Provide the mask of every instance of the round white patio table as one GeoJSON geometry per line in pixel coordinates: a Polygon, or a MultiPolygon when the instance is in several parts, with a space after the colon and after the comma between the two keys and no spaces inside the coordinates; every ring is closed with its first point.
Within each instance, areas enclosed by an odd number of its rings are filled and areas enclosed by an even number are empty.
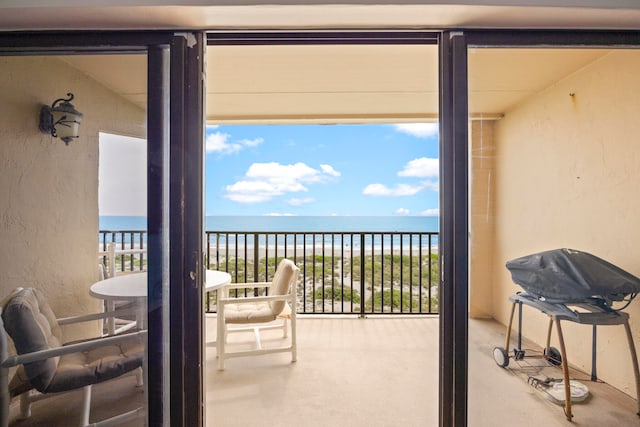
{"type": "MultiPolygon", "coordinates": [[[[146,315],[147,284],[148,280],[148,276],[146,272],[139,273],[125,274],[99,281],[91,285],[89,293],[94,297],[105,301],[107,311],[115,311],[115,301],[129,301],[135,303],[138,308],[136,318],[136,323],[138,328],[144,328],[146,315]]],[[[204,289],[205,292],[217,290],[232,281],[230,273],[214,270],[206,270],[204,289]]],[[[108,320],[108,332],[111,336],[115,331],[115,323],[113,317],[108,320]]]]}
{"type": "Polygon", "coordinates": [[[206,274],[204,286],[204,291],[207,292],[217,290],[226,285],[231,283],[231,275],[226,272],[215,270],[206,270],[206,274]]]}

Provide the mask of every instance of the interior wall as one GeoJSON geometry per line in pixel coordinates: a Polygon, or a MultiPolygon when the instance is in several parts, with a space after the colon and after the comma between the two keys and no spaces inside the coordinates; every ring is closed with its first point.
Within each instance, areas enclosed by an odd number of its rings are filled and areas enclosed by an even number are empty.
{"type": "Polygon", "coordinates": [[[471,120],[469,133],[471,142],[470,163],[470,216],[469,258],[471,273],[469,279],[469,315],[474,318],[491,318],[493,311],[493,299],[492,266],[491,262],[494,252],[495,222],[495,181],[494,176],[496,151],[495,147],[494,134],[495,120],[471,120]]]}
{"type": "MultiPolygon", "coordinates": [[[[610,53],[543,91],[507,113],[496,125],[495,134],[497,152],[495,176],[496,227],[493,266],[493,293],[494,317],[503,323],[507,323],[510,307],[507,297],[522,289],[513,283],[505,264],[507,260],[544,250],[566,247],[586,251],[605,259],[635,275],[640,276],[640,261],[637,244],[640,239],[640,198],[636,197],[640,180],[640,150],[637,137],[640,133],[637,95],[640,91],[640,50],[618,50],[610,53]]],[[[623,326],[603,326],[598,328],[598,374],[601,379],[635,397],[635,387],[627,342],[623,326]]],[[[590,373],[591,364],[591,327],[563,321],[569,362],[590,373]]],[[[535,310],[524,307],[524,334],[540,343],[544,343],[548,318],[535,310]]],[[[630,316],[635,345],[640,347],[640,297],[626,311],[630,316]]]]}
{"type": "Polygon", "coordinates": [[[15,287],[34,287],[42,290],[48,298],[55,313],[60,317],[98,311],[100,302],[88,295],[89,286],[98,279],[98,131],[105,131],[144,137],[146,116],[143,110],[117,96],[106,88],[55,57],[0,57],[0,91],[2,98],[0,105],[0,239],[0,295],[7,296],[15,287]],[[38,130],[39,111],[42,104],[50,105],[55,99],[66,97],[67,91],[75,94],[73,105],[84,114],[78,139],[67,146],[60,140],[38,130]]]}

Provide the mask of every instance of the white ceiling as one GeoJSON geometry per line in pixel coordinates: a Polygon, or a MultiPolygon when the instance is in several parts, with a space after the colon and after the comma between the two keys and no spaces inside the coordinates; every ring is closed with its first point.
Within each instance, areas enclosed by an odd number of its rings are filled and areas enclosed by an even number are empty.
{"type": "MultiPolygon", "coordinates": [[[[303,122],[417,121],[434,120],[438,115],[438,75],[437,46],[407,45],[322,46],[210,46],[207,54],[207,94],[206,115],[209,123],[229,123],[298,121],[303,122]]],[[[470,113],[476,116],[498,117],[526,98],[605,55],[609,51],[592,49],[489,49],[475,48],[469,52],[469,67],[470,113]]],[[[143,108],[146,103],[146,57],[142,55],[64,56],[62,59],[143,108]]]]}
{"type": "MultiPolygon", "coordinates": [[[[99,29],[254,30],[322,29],[327,30],[482,28],[640,29],[640,0],[448,0],[389,0],[383,3],[376,0],[144,0],[0,0],[0,30],[99,29]]],[[[437,52],[434,46],[293,46],[252,47],[213,47],[208,51],[207,120],[220,122],[300,120],[323,122],[334,120],[428,120],[437,116],[437,52]]],[[[470,53],[470,109],[473,114],[500,115],[522,100],[594,60],[605,51],[533,49],[529,50],[493,49],[470,53]]],[[[145,106],[145,57],[95,56],[91,57],[68,57],[67,61],[139,105],[145,106]]]]}
{"type": "Polygon", "coordinates": [[[1,0],[0,5],[0,30],[85,29],[260,29],[329,28],[551,28],[640,29],[640,3],[636,0],[501,0],[394,0],[383,2],[372,0],[277,0],[119,0],[1,0]]]}

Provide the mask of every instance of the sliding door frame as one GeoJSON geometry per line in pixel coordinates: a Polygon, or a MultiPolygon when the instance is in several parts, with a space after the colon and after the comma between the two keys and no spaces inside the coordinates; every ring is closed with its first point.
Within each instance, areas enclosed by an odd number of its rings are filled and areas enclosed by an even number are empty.
{"type": "Polygon", "coordinates": [[[468,365],[468,265],[469,261],[468,244],[468,126],[467,87],[467,62],[464,33],[456,32],[443,32],[440,47],[440,227],[439,245],[441,276],[440,291],[441,299],[440,303],[439,394],[439,426],[444,427],[463,427],[467,425],[468,365]]]}
{"type": "Polygon", "coordinates": [[[439,425],[467,426],[468,296],[468,122],[467,51],[469,47],[640,47],[640,31],[469,31],[274,32],[254,33],[230,32],[205,34],[198,32],[0,32],[0,55],[41,55],[103,53],[146,53],[148,57],[148,156],[149,300],[149,379],[148,419],[151,426],[194,426],[203,424],[202,322],[203,230],[204,97],[204,45],[351,44],[440,44],[440,144],[441,256],[440,371],[439,425]]]}
{"type": "Polygon", "coordinates": [[[440,136],[439,140],[440,162],[440,228],[439,248],[441,268],[440,286],[442,299],[440,303],[439,390],[439,426],[466,426],[467,390],[467,365],[468,235],[467,134],[466,51],[460,47],[464,46],[463,34],[459,32],[417,31],[329,31],[325,32],[225,32],[208,34],[208,45],[359,45],[391,45],[424,44],[439,45],[439,114],[440,136]]]}
{"type": "Polygon", "coordinates": [[[435,42],[439,44],[440,188],[440,243],[441,283],[439,351],[439,425],[461,427],[467,426],[468,406],[468,318],[469,294],[468,290],[469,268],[469,204],[468,63],[467,56],[469,47],[508,47],[519,46],[542,47],[556,46],[611,47],[638,47],[640,43],[640,32],[634,31],[526,30],[455,30],[438,32],[424,31],[380,31],[364,32],[334,31],[319,32],[209,33],[208,45],[357,44],[410,44],[435,42]]]}
{"type": "Polygon", "coordinates": [[[204,421],[203,323],[204,319],[203,291],[204,263],[204,160],[205,156],[204,89],[204,47],[205,33],[183,33],[174,38],[171,51],[170,154],[170,212],[169,216],[170,276],[170,348],[166,350],[170,356],[170,369],[171,399],[167,389],[164,398],[170,400],[171,426],[202,426],[204,421]]]}
{"type": "Polygon", "coordinates": [[[145,380],[148,389],[147,420],[149,426],[202,426],[203,415],[202,370],[202,311],[189,308],[202,305],[203,207],[204,113],[203,47],[204,33],[194,32],[80,31],[44,32],[0,32],[0,56],[111,54],[147,54],[147,141],[148,273],[148,343],[147,350],[148,376],[145,380]]]}
{"type": "Polygon", "coordinates": [[[443,49],[444,55],[449,54],[448,62],[451,68],[443,74],[444,87],[440,90],[450,90],[451,98],[443,100],[453,104],[441,110],[449,109],[451,120],[443,119],[443,133],[450,132],[451,145],[445,145],[443,149],[452,151],[444,154],[441,162],[444,181],[441,185],[443,207],[453,213],[453,218],[447,218],[445,214],[443,220],[454,222],[443,227],[443,232],[452,231],[454,236],[444,236],[447,240],[446,246],[453,248],[454,267],[443,265],[443,274],[453,274],[454,289],[443,289],[443,302],[453,314],[440,319],[454,323],[443,327],[454,332],[453,343],[445,342],[445,349],[457,353],[464,350],[464,360],[456,354],[448,357],[441,355],[441,370],[453,376],[444,378],[452,384],[445,384],[440,396],[451,396],[452,407],[448,408],[441,401],[441,426],[467,426],[468,373],[468,269],[461,264],[468,261],[468,256],[461,257],[463,249],[468,255],[468,219],[469,215],[468,170],[469,137],[468,132],[468,52],[470,48],[511,48],[515,47],[530,48],[640,48],[640,31],[538,30],[473,30],[445,33],[443,45],[449,43],[450,49],[443,49]],[[453,368],[443,369],[442,364],[453,363],[453,368]],[[453,129],[446,129],[448,123],[453,129]]]}

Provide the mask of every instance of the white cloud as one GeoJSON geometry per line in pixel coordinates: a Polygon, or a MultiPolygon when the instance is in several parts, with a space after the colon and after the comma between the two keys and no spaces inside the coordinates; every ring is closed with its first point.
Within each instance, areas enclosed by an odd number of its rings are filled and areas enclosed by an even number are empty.
{"type": "Polygon", "coordinates": [[[292,216],[296,216],[295,214],[289,213],[269,213],[264,215],[265,216],[270,216],[277,217],[284,216],[288,217],[292,216]]]}
{"type": "Polygon", "coordinates": [[[215,132],[206,136],[206,152],[216,152],[222,154],[230,154],[241,150],[242,146],[239,144],[228,143],[230,136],[231,135],[219,132],[215,132]]]}
{"type": "Polygon", "coordinates": [[[317,182],[321,173],[317,170],[312,168],[301,162],[289,165],[284,165],[274,162],[268,163],[255,163],[250,166],[246,174],[247,177],[257,179],[263,178],[273,182],[288,182],[292,181],[311,182],[317,182]]]}
{"type": "Polygon", "coordinates": [[[439,192],[439,181],[422,181],[421,183],[422,189],[430,191],[439,192]]]}
{"type": "Polygon", "coordinates": [[[394,213],[394,215],[405,216],[409,215],[410,214],[410,210],[405,208],[398,208],[394,213]]]}
{"type": "Polygon", "coordinates": [[[439,216],[439,208],[431,208],[433,209],[428,209],[421,212],[420,215],[425,216],[439,216]]]}
{"type": "Polygon", "coordinates": [[[393,188],[386,187],[384,184],[368,184],[363,191],[363,195],[374,196],[385,196],[389,197],[408,196],[412,196],[416,194],[423,189],[421,186],[414,186],[406,184],[400,184],[393,188]]]}
{"type": "Polygon", "coordinates": [[[279,182],[259,181],[246,180],[239,181],[231,185],[226,186],[226,193],[224,197],[236,202],[243,203],[258,203],[267,201],[277,196],[283,195],[288,192],[296,192],[307,191],[306,187],[300,183],[295,181],[285,181],[279,182]]]}
{"type": "Polygon", "coordinates": [[[427,138],[433,136],[437,136],[439,132],[439,123],[407,123],[405,124],[397,124],[393,125],[395,129],[400,132],[405,133],[418,138],[427,138]]]}
{"type": "Polygon", "coordinates": [[[324,172],[329,175],[331,175],[337,177],[341,175],[340,173],[334,170],[332,166],[323,164],[321,164],[320,167],[322,170],[324,172]]]}
{"type": "Polygon", "coordinates": [[[315,200],[314,198],[292,198],[287,201],[288,204],[292,206],[299,206],[312,203],[316,201],[315,200]]]}
{"type": "Polygon", "coordinates": [[[395,188],[387,187],[386,185],[377,183],[367,185],[363,191],[363,195],[374,196],[396,197],[407,196],[412,196],[423,190],[439,192],[439,181],[422,181],[419,185],[399,184],[395,188]]]}
{"type": "MultiPolygon", "coordinates": [[[[274,162],[268,163],[255,163],[251,165],[245,174],[245,178],[230,185],[226,186],[224,197],[230,200],[241,203],[257,203],[269,201],[276,197],[291,193],[307,192],[310,184],[328,182],[333,176],[340,175],[331,166],[325,165],[318,170],[300,162],[295,164],[285,165],[274,162]]],[[[313,202],[311,198],[293,198],[288,203],[295,206],[300,204],[313,202]]]]}
{"type": "Polygon", "coordinates": [[[268,201],[275,195],[272,189],[267,188],[259,183],[255,183],[255,186],[249,185],[252,183],[244,182],[240,182],[226,187],[226,193],[222,196],[232,201],[240,203],[258,203],[268,201]]]}
{"type": "Polygon", "coordinates": [[[206,152],[208,153],[215,152],[224,155],[232,154],[238,152],[247,147],[254,147],[264,142],[264,138],[256,138],[251,140],[247,139],[240,140],[239,142],[230,142],[231,135],[220,132],[207,134],[206,141],[206,152]]]}
{"type": "Polygon", "coordinates": [[[233,202],[251,204],[265,202],[269,200],[270,198],[263,195],[255,194],[244,194],[236,193],[238,194],[229,193],[223,196],[233,202]]]}
{"type": "Polygon", "coordinates": [[[254,147],[264,142],[264,139],[260,137],[252,140],[246,139],[241,140],[240,143],[242,145],[248,147],[254,147]]]}
{"type": "Polygon", "coordinates": [[[398,176],[415,177],[419,177],[423,178],[430,177],[439,177],[439,160],[436,158],[429,158],[423,157],[421,158],[413,159],[407,163],[402,171],[398,172],[398,176]]]}

